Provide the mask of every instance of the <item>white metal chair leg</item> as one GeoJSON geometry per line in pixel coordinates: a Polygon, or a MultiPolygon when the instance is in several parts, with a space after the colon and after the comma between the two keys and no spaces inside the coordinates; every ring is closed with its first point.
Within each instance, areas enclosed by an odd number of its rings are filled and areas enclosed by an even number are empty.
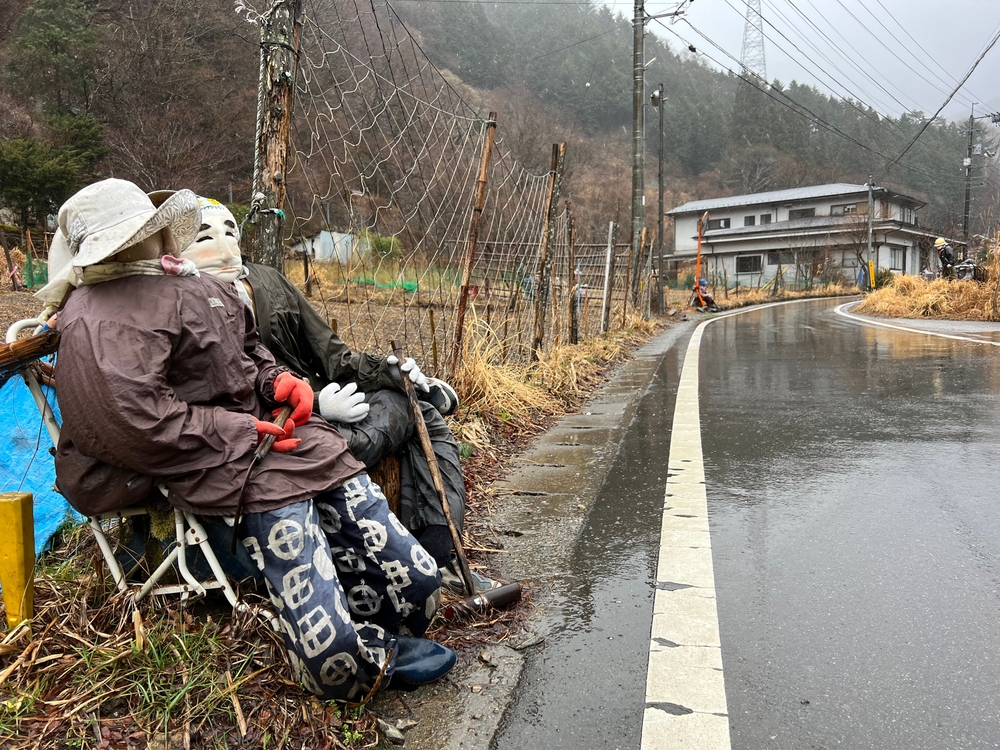
{"type": "Polygon", "coordinates": [[[115,581],[116,586],[120,592],[126,591],[128,587],[125,578],[125,573],[115,556],[106,537],[99,517],[88,517],[89,524],[107,565],[115,581]]]}
{"type": "Polygon", "coordinates": [[[189,543],[200,548],[214,575],[217,583],[232,606],[236,608],[238,604],[238,598],[220,564],[215,553],[208,540],[208,536],[202,524],[193,514],[183,513],[188,525],[189,543]]]}

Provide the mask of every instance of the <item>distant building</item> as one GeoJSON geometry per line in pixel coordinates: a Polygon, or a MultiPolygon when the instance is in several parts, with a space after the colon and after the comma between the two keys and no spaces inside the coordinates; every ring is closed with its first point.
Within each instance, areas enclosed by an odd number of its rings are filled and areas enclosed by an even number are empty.
{"type": "Polygon", "coordinates": [[[292,249],[295,254],[306,252],[312,259],[322,262],[337,262],[341,264],[349,264],[353,259],[354,254],[359,251],[358,244],[358,238],[353,235],[325,230],[293,244],[292,249]]]}
{"type": "MultiPolygon", "coordinates": [[[[867,259],[868,219],[868,186],[839,183],[688,202],[665,213],[674,219],[674,261],[686,261],[696,257],[698,222],[706,211],[711,215],[702,235],[703,276],[713,276],[716,284],[759,286],[781,273],[785,284],[801,286],[839,274],[849,281],[856,280],[867,259]]],[[[938,261],[931,247],[936,234],[921,229],[915,212],[925,204],[911,197],[882,188],[874,189],[873,248],[872,256],[876,269],[887,268],[898,274],[919,274],[923,269],[936,267],[938,261]]]]}

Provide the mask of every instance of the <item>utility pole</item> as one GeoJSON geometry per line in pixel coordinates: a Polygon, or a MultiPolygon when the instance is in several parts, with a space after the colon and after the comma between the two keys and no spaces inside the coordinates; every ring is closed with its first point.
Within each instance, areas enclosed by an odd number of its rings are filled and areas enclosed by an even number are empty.
{"type": "MultiPolygon", "coordinates": [[[[672,22],[684,14],[685,6],[694,0],[679,0],[673,10],[653,15],[646,15],[643,0],[634,0],[633,37],[633,113],[632,192],[631,215],[632,219],[632,238],[633,278],[638,280],[638,271],[642,250],[642,232],[644,225],[644,111],[645,84],[644,79],[645,70],[644,47],[645,24],[652,19],[669,18],[672,22]]],[[[630,289],[625,289],[626,300],[631,293],[630,289]]]]}
{"type": "Polygon", "coordinates": [[[968,244],[970,233],[969,229],[970,217],[972,164],[973,146],[975,123],[975,118],[974,114],[975,102],[973,102],[969,120],[969,128],[968,149],[967,156],[964,162],[966,173],[964,202],[963,223],[963,234],[966,244],[966,251],[968,251],[968,244]]]}
{"type": "MultiPolygon", "coordinates": [[[[633,110],[632,195],[631,207],[633,260],[637,265],[641,252],[641,240],[644,221],[644,85],[645,62],[644,57],[645,16],[644,0],[635,0],[633,27],[634,34],[633,47],[633,110]]],[[[625,289],[626,300],[631,294],[631,290],[625,289]]]]}
{"type": "Polygon", "coordinates": [[[868,210],[867,243],[867,259],[866,274],[869,290],[873,290],[875,286],[874,279],[874,270],[872,261],[873,247],[874,196],[874,185],[873,176],[869,175],[868,186],[868,210]]]}
{"type": "Polygon", "coordinates": [[[277,0],[268,12],[260,17],[261,49],[252,202],[247,220],[255,229],[249,244],[250,256],[253,261],[271,266],[283,272],[282,235],[285,219],[286,176],[301,24],[302,0],[277,0]]]}
{"type": "Polygon", "coordinates": [[[658,172],[658,253],[657,272],[658,276],[657,295],[657,313],[662,315],[664,311],[663,298],[663,286],[664,282],[663,267],[664,241],[664,115],[665,105],[664,86],[662,82],[651,96],[651,103],[659,109],[658,172]]]}

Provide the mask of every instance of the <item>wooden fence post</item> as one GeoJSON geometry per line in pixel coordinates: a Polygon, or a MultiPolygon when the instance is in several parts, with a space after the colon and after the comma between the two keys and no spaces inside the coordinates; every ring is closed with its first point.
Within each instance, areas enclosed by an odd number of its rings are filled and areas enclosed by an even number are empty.
{"type": "Polygon", "coordinates": [[[611,295],[613,283],[614,257],[615,221],[609,222],[607,252],[602,305],[600,332],[603,333],[609,329],[611,308],[611,295]]]}
{"type": "Polygon", "coordinates": [[[485,136],[468,237],[462,280],[456,314],[454,337],[449,368],[450,377],[454,377],[460,362],[465,319],[472,269],[474,264],[487,185],[487,181],[497,122],[497,112],[490,112],[485,136]]]}
{"type": "Polygon", "coordinates": [[[549,284],[549,248],[554,245],[555,235],[555,221],[566,151],[566,142],[553,144],[550,176],[545,218],[537,277],[538,281],[535,310],[535,332],[530,355],[531,361],[538,361],[544,337],[545,313],[548,301],[549,284]]]}
{"type": "Polygon", "coordinates": [[[569,264],[569,277],[568,281],[569,299],[570,344],[578,344],[578,329],[579,323],[578,319],[580,290],[581,286],[575,256],[575,223],[571,204],[567,204],[568,216],[568,242],[569,264]]]}

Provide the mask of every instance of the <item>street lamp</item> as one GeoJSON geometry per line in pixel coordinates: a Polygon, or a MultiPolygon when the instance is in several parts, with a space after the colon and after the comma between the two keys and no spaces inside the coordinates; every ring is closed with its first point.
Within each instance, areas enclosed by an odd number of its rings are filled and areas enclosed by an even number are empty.
{"type": "Polygon", "coordinates": [[[664,313],[663,294],[663,286],[664,282],[663,267],[664,239],[664,182],[663,163],[664,141],[664,107],[665,103],[664,86],[660,83],[658,89],[654,90],[650,97],[652,106],[657,107],[659,112],[658,181],[658,262],[657,307],[659,315],[664,313]]]}

